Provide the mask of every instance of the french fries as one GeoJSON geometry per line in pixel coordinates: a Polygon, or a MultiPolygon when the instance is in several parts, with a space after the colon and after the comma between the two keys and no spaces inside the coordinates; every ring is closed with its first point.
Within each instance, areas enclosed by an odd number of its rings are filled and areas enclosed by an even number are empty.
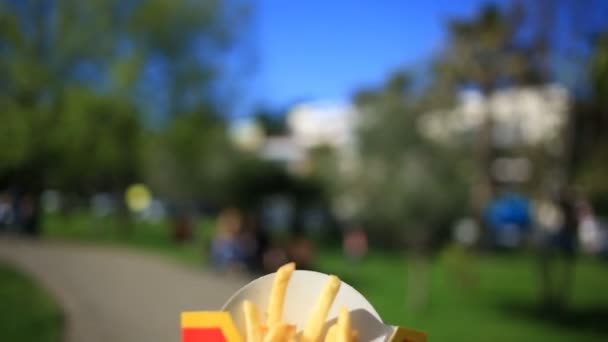
{"type": "Polygon", "coordinates": [[[269,327],[281,323],[287,287],[291,276],[295,270],[295,263],[292,262],[280,267],[276,273],[269,302],[267,324],[269,327]]]}
{"type": "Polygon", "coordinates": [[[330,308],[340,287],[341,283],[340,279],[334,275],[330,275],[326,284],[323,289],[320,297],[313,309],[308,322],[303,332],[302,342],[318,342],[330,308]]]}
{"type": "Polygon", "coordinates": [[[325,337],[325,342],[336,342],[337,334],[338,327],[337,324],[333,324],[328,330],[325,337]]]}
{"type": "Polygon", "coordinates": [[[261,323],[259,311],[257,307],[250,300],[245,300],[243,305],[245,317],[246,329],[247,341],[252,342],[261,342],[263,336],[261,323]]]}
{"type": "Polygon", "coordinates": [[[272,327],[264,338],[263,342],[270,342],[285,341],[286,339],[287,332],[288,328],[288,325],[284,323],[279,323],[272,326],[272,327]]]}
{"type": "Polygon", "coordinates": [[[336,335],[337,342],[350,342],[351,338],[351,318],[348,309],[342,306],[339,316],[337,326],[337,337],[336,335]]]}
{"type": "Polygon", "coordinates": [[[268,310],[265,322],[258,308],[250,300],[245,300],[243,304],[243,310],[245,318],[246,331],[245,342],[353,342],[358,341],[358,332],[352,329],[352,323],[349,310],[345,307],[341,308],[337,322],[330,327],[326,334],[322,336],[328,313],[340,288],[341,280],[337,277],[332,275],[328,277],[327,281],[320,295],[311,312],[308,320],[303,330],[299,334],[295,325],[291,325],[283,320],[283,312],[288,285],[295,268],[295,263],[289,263],[279,268],[276,272],[268,305],[268,310]]]}
{"type": "Polygon", "coordinates": [[[289,325],[286,334],[286,340],[289,341],[297,341],[296,337],[297,333],[297,327],[294,325],[289,325]]]}

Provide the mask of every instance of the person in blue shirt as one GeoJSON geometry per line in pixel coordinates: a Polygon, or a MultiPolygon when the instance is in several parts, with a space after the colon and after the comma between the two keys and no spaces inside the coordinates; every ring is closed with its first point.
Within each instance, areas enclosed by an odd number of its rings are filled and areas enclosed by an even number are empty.
{"type": "Polygon", "coordinates": [[[496,246],[503,248],[514,248],[520,246],[526,233],[527,233],[531,225],[531,206],[528,199],[515,193],[508,192],[504,194],[490,204],[486,212],[486,219],[494,237],[493,242],[496,246]]]}
{"type": "Polygon", "coordinates": [[[246,255],[241,239],[238,238],[241,231],[241,216],[239,211],[235,209],[227,209],[221,213],[218,219],[216,236],[214,238],[211,245],[211,257],[214,268],[223,271],[241,271],[245,266],[246,255]]]}

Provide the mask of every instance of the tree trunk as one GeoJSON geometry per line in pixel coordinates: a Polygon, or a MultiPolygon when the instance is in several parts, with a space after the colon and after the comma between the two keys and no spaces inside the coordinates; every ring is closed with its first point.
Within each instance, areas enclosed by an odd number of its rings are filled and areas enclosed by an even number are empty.
{"type": "Polygon", "coordinates": [[[114,187],[112,192],[117,200],[118,205],[116,217],[116,232],[119,237],[128,239],[132,237],[134,228],[130,210],[127,206],[124,197],[124,192],[119,186],[114,187]]]}
{"type": "Polygon", "coordinates": [[[413,233],[409,235],[408,244],[408,252],[407,293],[407,309],[413,312],[419,312],[427,308],[429,301],[430,288],[431,250],[432,235],[428,224],[422,224],[416,228],[413,233]]]}
{"type": "MultiPolygon", "coordinates": [[[[479,227],[484,227],[484,209],[494,194],[494,189],[490,170],[493,157],[493,140],[494,122],[491,111],[489,107],[489,101],[492,91],[486,86],[483,91],[484,101],[484,105],[483,120],[478,130],[474,149],[475,171],[471,194],[471,202],[474,215],[479,227]]],[[[485,229],[482,229],[482,237],[481,241],[484,241],[484,235],[485,229]]]]}
{"type": "Polygon", "coordinates": [[[430,290],[430,258],[427,253],[419,252],[411,252],[408,257],[407,288],[407,309],[413,312],[420,312],[428,307],[430,290]]]}

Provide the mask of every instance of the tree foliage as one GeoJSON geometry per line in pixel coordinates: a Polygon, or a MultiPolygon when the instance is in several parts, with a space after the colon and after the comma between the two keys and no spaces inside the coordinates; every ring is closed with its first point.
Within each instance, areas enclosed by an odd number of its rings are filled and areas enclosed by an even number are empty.
{"type": "Polygon", "coordinates": [[[608,92],[608,32],[599,37],[597,46],[593,54],[589,68],[591,91],[588,98],[579,101],[575,107],[576,116],[573,124],[575,125],[572,152],[572,166],[575,171],[576,182],[590,198],[599,214],[605,216],[608,212],[608,183],[605,176],[606,167],[608,163],[608,139],[606,135],[608,128],[608,102],[606,96],[608,92]]]}
{"type": "Polygon", "coordinates": [[[221,56],[236,42],[246,20],[246,7],[239,1],[198,1],[180,0],[120,1],[116,0],[66,1],[32,0],[22,1],[0,0],[0,141],[4,147],[0,152],[0,175],[3,185],[11,184],[36,190],[51,186],[71,191],[89,192],[118,189],[145,176],[141,168],[152,164],[161,169],[154,171],[168,177],[158,184],[159,190],[185,197],[211,190],[226,167],[222,156],[229,144],[217,110],[222,96],[218,89],[224,67],[221,56]],[[153,117],[161,117],[160,125],[154,125],[153,117]]]}
{"type": "Polygon", "coordinates": [[[233,150],[228,138],[224,123],[210,112],[202,110],[181,115],[172,120],[166,129],[160,132],[152,133],[145,149],[144,166],[144,178],[158,191],[175,200],[193,200],[201,197],[209,201],[221,201],[224,197],[224,192],[238,157],[237,152],[233,150]]]}
{"type": "MultiPolygon", "coordinates": [[[[450,146],[445,146],[432,141],[419,130],[419,120],[426,113],[426,109],[418,98],[410,95],[407,74],[395,74],[381,89],[359,93],[357,104],[361,116],[357,140],[358,144],[359,168],[352,182],[352,197],[358,201],[358,206],[365,219],[377,228],[410,242],[427,239],[438,229],[446,229],[453,219],[464,212],[466,206],[467,180],[467,159],[463,157],[457,142],[450,146]]],[[[421,243],[419,247],[425,247],[429,244],[421,243]]]]}

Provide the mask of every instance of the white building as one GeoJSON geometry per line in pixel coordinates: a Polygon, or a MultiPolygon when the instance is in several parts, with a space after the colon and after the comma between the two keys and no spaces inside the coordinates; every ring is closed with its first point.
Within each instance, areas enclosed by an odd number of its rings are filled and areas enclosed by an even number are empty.
{"type": "Polygon", "coordinates": [[[243,119],[232,122],[229,133],[232,141],[238,148],[247,151],[257,151],[264,144],[265,138],[262,128],[254,121],[249,119],[243,119]]]}
{"type": "Polygon", "coordinates": [[[288,125],[293,137],[298,144],[305,148],[309,148],[322,145],[328,145],[338,149],[349,148],[353,142],[356,111],[352,104],[325,102],[311,102],[309,103],[303,103],[294,107],[288,114],[288,125]]]}
{"type": "MultiPolygon", "coordinates": [[[[565,123],[570,99],[566,88],[552,84],[544,86],[509,88],[495,92],[489,99],[485,99],[478,91],[465,91],[460,94],[458,104],[453,108],[424,114],[419,122],[419,129],[431,138],[448,143],[458,135],[476,130],[484,121],[486,115],[491,115],[494,122],[494,144],[498,147],[509,148],[519,145],[533,145],[558,140],[565,123]]],[[[293,107],[287,114],[287,123],[290,132],[288,136],[276,137],[264,137],[259,127],[252,121],[236,123],[233,130],[233,139],[242,148],[257,152],[266,159],[301,165],[306,164],[307,152],[310,148],[325,145],[331,146],[337,150],[344,168],[351,165],[355,155],[354,146],[358,113],[353,104],[341,102],[318,101],[302,103],[293,107]]],[[[525,169],[524,162],[520,160],[513,165],[518,163],[525,169]]],[[[497,160],[502,165],[505,161],[497,160]]]]}
{"type": "Polygon", "coordinates": [[[283,136],[265,137],[260,127],[252,120],[243,120],[233,123],[231,131],[232,140],[239,148],[257,153],[262,158],[273,161],[283,163],[292,171],[305,172],[308,165],[308,151],[312,148],[325,145],[335,148],[342,157],[353,154],[354,129],[356,113],[354,105],[334,102],[319,102],[302,103],[293,107],[288,113],[286,118],[289,131],[289,135],[283,136]]]}
{"type": "MultiPolygon", "coordinates": [[[[422,117],[419,126],[423,133],[434,139],[448,143],[457,135],[477,130],[483,124],[487,115],[491,116],[494,124],[492,133],[494,146],[507,149],[519,146],[544,146],[547,151],[555,155],[560,153],[562,145],[560,140],[563,128],[567,121],[568,106],[570,101],[568,91],[562,86],[549,84],[542,86],[509,88],[495,92],[491,97],[485,98],[477,91],[466,91],[461,93],[458,105],[452,109],[430,113],[422,117]]],[[[525,156],[496,158],[492,163],[492,174],[498,181],[520,183],[529,180],[532,173],[532,164],[525,156]]]]}
{"type": "Polygon", "coordinates": [[[429,136],[438,140],[449,140],[452,135],[474,130],[482,124],[488,114],[492,117],[494,124],[494,143],[499,147],[511,147],[518,144],[532,145],[548,141],[558,137],[565,122],[568,109],[569,97],[566,89],[558,85],[547,85],[543,86],[511,88],[495,92],[489,99],[485,99],[479,91],[466,91],[460,94],[459,104],[454,108],[447,110],[430,113],[422,118],[419,128],[429,136]]]}

